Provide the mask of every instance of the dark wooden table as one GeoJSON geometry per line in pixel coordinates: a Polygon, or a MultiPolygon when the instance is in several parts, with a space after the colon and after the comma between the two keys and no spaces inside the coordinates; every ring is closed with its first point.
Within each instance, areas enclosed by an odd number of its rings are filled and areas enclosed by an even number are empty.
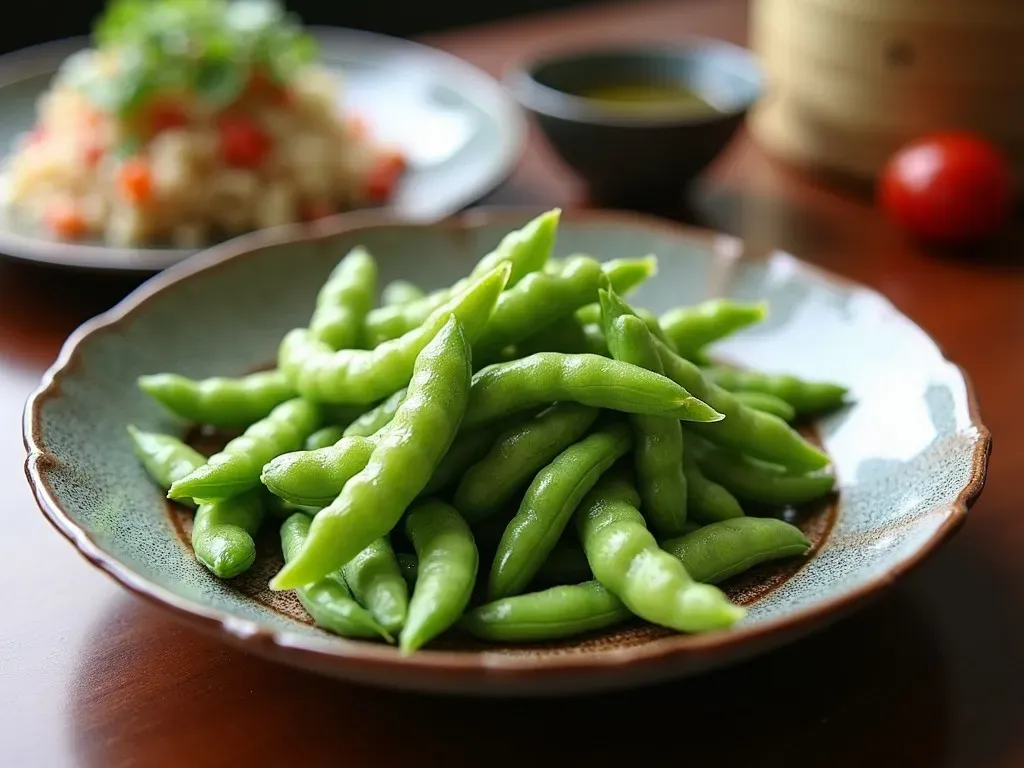
{"type": "MultiPolygon", "coordinates": [[[[949,356],[969,370],[996,443],[987,487],[968,524],[955,540],[871,607],[814,638],[721,673],[644,691],[564,702],[442,700],[351,687],[258,660],[198,635],[128,594],[84,562],[38,513],[23,478],[20,418],[23,401],[74,326],[120,299],[132,282],[0,262],[0,485],[3,495],[0,541],[0,766],[107,766],[356,765],[622,765],[667,763],[684,765],[1024,766],[1024,508],[1020,483],[1024,464],[1024,257],[1020,227],[992,252],[961,260],[930,255],[910,245],[882,221],[868,200],[830,188],[770,160],[742,136],[701,184],[694,208],[698,221],[782,249],[878,288],[934,335],[949,356]]],[[[551,46],[606,37],[664,39],[691,32],[745,40],[745,4],[740,0],[696,0],[598,6],[439,36],[429,40],[496,73],[513,57],[551,46]]],[[[582,191],[534,139],[518,171],[491,203],[583,204],[582,191]]]]}

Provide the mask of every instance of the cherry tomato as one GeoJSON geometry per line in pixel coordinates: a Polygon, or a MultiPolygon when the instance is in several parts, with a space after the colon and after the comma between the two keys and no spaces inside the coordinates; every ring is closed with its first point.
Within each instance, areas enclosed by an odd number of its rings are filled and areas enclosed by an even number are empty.
{"type": "Polygon", "coordinates": [[[227,165],[254,169],[261,165],[272,147],[269,136],[249,118],[243,115],[225,115],[221,116],[218,122],[221,155],[227,165]]]}
{"type": "Polygon", "coordinates": [[[142,205],[151,199],[153,192],[153,185],[151,173],[148,164],[141,158],[130,158],[123,163],[118,174],[118,186],[123,197],[129,202],[136,205],[142,205]]]}
{"type": "Polygon", "coordinates": [[[1013,210],[1013,182],[1008,162],[1001,152],[981,137],[965,132],[946,132],[925,136],[901,148],[886,164],[880,177],[878,196],[881,204],[890,216],[913,235],[923,240],[944,245],[964,244],[991,235],[1004,224],[1013,210]]]}
{"type": "Polygon", "coordinates": [[[45,223],[50,230],[59,237],[65,239],[75,239],[84,235],[88,229],[88,224],[79,210],[70,200],[60,200],[52,203],[46,209],[44,216],[45,223]]]}
{"type": "Polygon", "coordinates": [[[90,143],[83,148],[83,159],[88,167],[93,168],[97,166],[105,153],[104,148],[98,144],[90,143]]]}

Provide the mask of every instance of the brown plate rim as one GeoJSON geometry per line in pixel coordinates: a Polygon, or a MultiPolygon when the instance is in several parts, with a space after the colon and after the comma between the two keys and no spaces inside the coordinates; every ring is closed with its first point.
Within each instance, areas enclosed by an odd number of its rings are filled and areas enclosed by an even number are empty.
{"type": "MultiPolygon", "coordinates": [[[[95,335],[116,332],[134,312],[169,287],[259,249],[294,242],[310,242],[343,233],[378,227],[437,228],[460,231],[488,225],[516,226],[536,209],[473,209],[433,223],[413,223],[379,212],[357,212],[337,220],[326,220],[313,228],[288,225],[252,233],[218,245],[151,278],[109,310],[81,325],[66,341],[60,353],[24,406],[23,435],[27,453],[25,473],[39,508],[52,525],[90,562],[130,591],[208,631],[256,653],[319,668],[358,669],[358,677],[369,680],[375,671],[404,669],[412,673],[443,674],[474,678],[481,684],[507,677],[523,682],[579,677],[626,667],[643,669],[701,659],[701,666],[711,666],[712,657],[729,658],[754,654],[760,649],[805,634],[817,626],[838,618],[881,592],[922,561],[957,531],[984,487],[991,448],[991,433],[982,421],[975,391],[963,369],[954,365],[964,381],[971,423],[977,431],[970,478],[953,503],[934,508],[947,514],[944,521],[921,547],[863,586],[817,605],[750,627],[700,635],[670,636],[629,648],[537,657],[497,651],[443,651],[426,649],[405,657],[392,647],[336,638],[321,639],[266,627],[223,611],[193,603],[146,579],[109,554],[65,512],[45,478],[45,468],[59,461],[43,444],[40,419],[43,403],[60,395],[62,379],[77,366],[80,345],[95,335]]],[[[574,223],[610,223],[655,229],[673,236],[712,242],[722,235],[637,213],[599,210],[563,211],[563,220],[574,223]]],[[[829,281],[882,297],[877,291],[800,260],[800,267],[829,281]]],[[[451,687],[471,683],[466,678],[451,687]]]]}

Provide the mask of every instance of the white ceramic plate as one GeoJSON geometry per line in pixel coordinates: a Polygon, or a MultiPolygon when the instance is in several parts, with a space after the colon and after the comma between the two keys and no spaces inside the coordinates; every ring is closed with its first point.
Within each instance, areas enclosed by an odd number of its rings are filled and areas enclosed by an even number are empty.
{"type": "MultiPolygon", "coordinates": [[[[361,31],[319,27],[310,28],[320,42],[324,65],[344,75],[339,101],[365,116],[376,136],[400,146],[410,157],[410,167],[387,209],[402,218],[423,222],[440,219],[470,204],[498,185],[510,172],[521,152],[525,136],[523,116],[499,84],[485,73],[447,53],[409,41],[361,31]]],[[[109,247],[101,243],[62,243],[17,218],[13,211],[0,210],[0,253],[21,259],[80,268],[156,272],[193,255],[195,249],[109,247]]],[[[35,120],[35,103],[62,61],[74,52],[88,46],[89,40],[82,36],[34,47],[0,57],[0,155],[9,153],[17,136],[30,129],[35,120]]]]}

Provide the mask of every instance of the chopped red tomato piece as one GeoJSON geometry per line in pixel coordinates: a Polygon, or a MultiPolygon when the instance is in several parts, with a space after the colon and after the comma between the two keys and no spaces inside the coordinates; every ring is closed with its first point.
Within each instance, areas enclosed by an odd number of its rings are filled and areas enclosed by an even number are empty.
{"type": "Polygon", "coordinates": [[[256,99],[266,101],[273,104],[284,105],[290,102],[291,95],[287,87],[275,81],[271,76],[261,69],[255,69],[251,74],[246,86],[246,94],[256,99]]]}
{"type": "Polygon", "coordinates": [[[189,117],[182,105],[169,101],[161,101],[150,106],[148,112],[148,122],[151,133],[155,135],[167,130],[184,126],[189,123],[189,117]]]}
{"type": "Polygon", "coordinates": [[[271,150],[271,138],[256,124],[249,118],[243,115],[223,115],[218,121],[220,152],[225,163],[231,166],[247,168],[258,168],[271,150]]]}
{"type": "Polygon", "coordinates": [[[390,151],[381,154],[377,159],[376,165],[371,171],[367,180],[367,193],[371,202],[380,203],[385,201],[390,197],[399,178],[405,169],[406,163],[404,156],[398,151],[390,151]]]}
{"type": "Polygon", "coordinates": [[[75,239],[84,235],[88,229],[87,222],[79,209],[69,200],[59,200],[49,205],[44,214],[44,221],[46,225],[54,234],[64,239],[75,239]]]}
{"type": "Polygon", "coordinates": [[[143,158],[130,158],[123,163],[118,174],[118,185],[122,196],[129,202],[135,205],[143,205],[151,199],[153,194],[153,184],[151,172],[148,164],[143,158]]]}
{"type": "Polygon", "coordinates": [[[94,143],[90,143],[85,146],[83,153],[83,157],[84,161],[88,167],[93,168],[98,165],[104,154],[104,150],[102,146],[94,143]]]}

